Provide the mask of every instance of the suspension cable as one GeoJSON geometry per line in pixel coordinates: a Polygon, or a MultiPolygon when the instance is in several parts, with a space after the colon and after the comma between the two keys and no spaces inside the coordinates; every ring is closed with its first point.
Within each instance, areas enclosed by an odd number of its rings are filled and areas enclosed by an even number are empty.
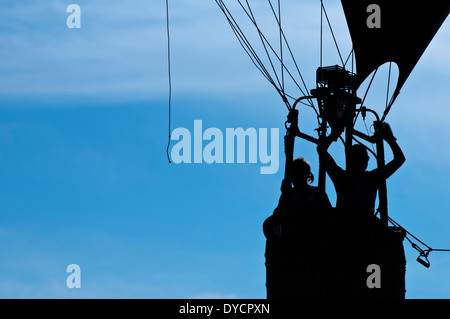
{"type": "Polygon", "coordinates": [[[386,110],[388,106],[389,91],[390,87],[391,70],[392,62],[389,62],[389,66],[388,79],[387,89],[386,100],[386,110]]]}
{"type": "MultiPolygon", "coordinates": [[[[273,47],[267,39],[260,29],[258,25],[251,9],[250,5],[247,0],[246,1],[248,10],[241,4],[240,0],[237,1],[241,6],[244,12],[246,13],[250,20],[254,25],[257,30],[268,59],[270,63],[278,83],[280,86],[279,92],[285,103],[287,103],[285,98],[286,94],[285,94],[283,86],[280,82],[278,75],[276,71],[269,53],[267,47],[268,47],[276,58],[281,64],[284,70],[288,73],[291,78],[303,95],[305,95],[305,93],[290,72],[286,67],[283,62],[282,58],[277,54],[273,47]]],[[[275,18],[279,25],[278,18],[272,4],[271,4],[270,0],[268,0],[275,18]]],[[[282,35],[284,36],[284,33],[281,28],[282,35]]],[[[286,38],[285,40],[286,44],[287,42],[286,38]]],[[[302,104],[306,104],[303,101],[302,104]]],[[[303,82],[303,78],[301,77],[301,78],[303,82]]],[[[293,56],[291,51],[292,58],[293,56]]],[[[305,84],[306,91],[307,89],[305,84]]]]}
{"type": "Polygon", "coordinates": [[[398,96],[400,92],[396,90],[391,98],[389,103],[384,112],[382,118],[382,120],[383,122],[389,112],[394,102],[398,96]]]}
{"type": "MultiPolygon", "coordinates": [[[[248,1],[246,0],[246,6],[239,0],[238,2],[242,9],[253,24],[254,25],[259,36],[263,47],[271,66],[275,79],[270,74],[248,40],[231,13],[228,9],[223,0],[215,0],[217,4],[224,14],[240,44],[253,63],[264,76],[275,88],[285,103],[288,109],[291,107],[287,99],[288,98],[295,100],[293,97],[285,92],[284,81],[284,71],[289,76],[303,95],[307,95],[305,93],[293,76],[287,68],[284,62],[284,57],[278,55],[259,27],[248,1]],[[273,64],[272,58],[270,52],[281,64],[283,72],[281,82],[273,64]]],[[[298,66],[291,49],[282,29],[280,21],[281,7],[278,16],[270,0],[268,0],[280,29],[281,39],[281,49],[283,46],[283,40],[286,46],[299,74],[305,88],[308,91],[298,66]]],[[[309,102],[310,106],[314,108],[314,105],[310,99],[309,102]]],[[[301,103],[305,105],[309,105],[302,101],[301,103]]]]}
{"type": "Polygon", "coordinates": [[[352,56],[353,52],[353,47],[349,54],[343,66],[344,66],[344,69],[350,57],[352,56]]]}
{"type": "MultiPolygon", "coordinates": [[[[283,94],[267,70],[243,32],[239,26],[231,13],[223,2],[222,0],[216,0],[216,2],[224,14],[232,29],[236,37],[246,53],[257,68],[269,82],[272,84],[279,94],[279,95],[283,97],[283,94]]],[[[286,104],[287,108],[290,108],[289,104],[286,104]]],[[[250,17],[247,12],[247,14],[251,20],[250,17]]]]}
{"type": "MultiPolygon", "coordinates": [[[[256,28],[265,52],[277,80],[278,84],[279,85],[281,89],[280,88],[281,94],[282,92],[282,86],[274,65],[271,58],[267,48],[268,45],[274,53],[275,51],[270,44],[266,39],[259,27],[256,21],[256,19],[247,0],[246,1],[248,9],[248,14],[247,11],[242,4],[240,0],[238,0],[238,2],[241,6],[243,10],[247,13],[250,19],[253,23],[255,27],[256,28]],[[266,45],[267,42],[267,47],[266,45]]],[[[281,63],[281,60],[278,56],[278,58],[281,63]]],[[[284,98],[283,94],[280,95],[284,98]]]]}
{"type": "MultiPolygon", "coordinates": [[[[279,39],[280,49],[281,65],[281,69],[282,87],[281,88],[284,93],[284,72],[283,53],[283,48],[282,33],[282,29],[281,10],[281,5],[280,0],[278,0],[278,19],[275,20],[278,20],[279,30],[279,39]]],[[[270,0],[269,0],[269,4],[270,2],[270,0]]]]}
{"type": "MultiPolygon", "coordinates": [[[[376,68],[374,72],[367,88],[361,103],[361,106],[364,106],[364,103],[367,95],[374,79],[376,74],[378,70],[378,68],[376,68]]],[[[353,125],[355,125],[357,119],[360,113],[361,112],[358,112],[355,117],[354,122],[353,120],[353,125]]]]}
{"type": "Polygon", "coordinates": [[[323,0],[321,0],[321,8],[320,25],[320,67],[322,67],[323,53],[323,47],[322,49],[323,43],[323,0]]]}
{"type": "Polygon", "coordinates": [[[224,14],[232,29],[232,30],[246,53],[248,54],[252,61],[255,65],[261,72],[271,84],[275,85],[273,80],[254,50],[250,43],[247,39],[232,15],[231,14],[228,9],[225,5],[222,0],[216,0],[216,2],[224,14]]]}
{"type": "MultiPolygon", "coordinates": [[[[222,0],[216,0],[217,4],[224,14],[233,32],[244,50],[250,58],[253,63],[256,67],[263,75],[274,87],[281,96],[283,95],[280,90],[260,59],[253,48],[243,32],[235,20],[231,13],[223,2],[222,0]]],[[[287,106],[289,110],[289,106],[287,105],[287,106]]]]}
{"type": "Polygon", "coordinates": [[[330,22],[324,5],[323,6],[323,2],[321,2],[321,6],[324,13],[329,27],[335,44],[337,50],[343,67],[345,66],[344,62],[343,61],[342,56],[340,52],[339,46],[338,45],[330,22]]]}
{"type": "MultiPolygon", "coordinates": [[[[304,88],[306,92],[310,92],[309,91],[302,75],[300,69],[296,60],[289,44],[282,28],[282,26],[281,28],[281,33],[283,37],[283,39],[290,54],[290,56],[295,66],[300,78],[304,88]]],[[[274,13],[275,19],[277,19],[271,0],[267,0],[271,8],[273,13],[274,13]]],[[[291,76],[291,77],[295,83],[299,88],[304,96],[305,95],[306,95],[300,88],[299,86],[292,75],[291,76]]],[[[314,107],[314,105],[311,99],[307,99],[310,103],[311,107],[315,108],[314,107]]],[[[289,73],[288,69],[283,65],[284,67],[288,73],[289,73]]],[[[304,104],[306,103],[301,103],[304,104]]],[[[281,26],[281,22],[280,25],[281,26]]]]}

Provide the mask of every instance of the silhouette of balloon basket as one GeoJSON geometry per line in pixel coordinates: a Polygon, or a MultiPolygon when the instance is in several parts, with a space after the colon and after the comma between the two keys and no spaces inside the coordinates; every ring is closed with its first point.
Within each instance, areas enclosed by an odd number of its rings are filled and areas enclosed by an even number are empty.
{"type": "Polygon", "coordinates": [[[343,214],[333,208],[314,212],[314,214],[282,215],[273,215],[265,220],[263,227],[266,238],[266,278],[267,298],[274,300],[311,297],[405,299],[405,284],[406,262],[403,246],[405,231],[398,227],[388,227],[377,218],[342,218],[343,214]]]}

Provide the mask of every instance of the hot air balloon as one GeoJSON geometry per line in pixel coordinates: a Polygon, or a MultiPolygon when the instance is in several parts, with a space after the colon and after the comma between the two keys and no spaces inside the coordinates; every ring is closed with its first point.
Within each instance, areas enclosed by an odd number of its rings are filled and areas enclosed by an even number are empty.
{"type": "MultiPolygon", "coordinates": [[[[308,90],[298,62],[285,34],[281,11],[282,1],[267,1],[266,10],[273,15],[272,33],[277,34],[276,41],[270,41],[255,12],[254,7],[262,6],[262,2],[215,0],[245,52],[255,66],[273,86],[290,112],[286,124],[286,136],[299,137],[317,144],[327,136],[328,128],[334,129],[341,128],[345,133],[342,139],[345,147],[347,167],[351,156],[348,151],[357,137],[376,146],[375,156],[378,168],[384,168],[384,147],[381,135],[385,121],[404,84],[449,13],[450,5],[449,1],[430,1],[425,4],[414,4],[405,0],[340,0],[343,9],[352,43],[352,49],[349,55],[342,56],[336,43],[339,56],[339,64],[322,66],[322,34],[327,25],[335,44],[336,40],[323,0],[316,2],[320,10],[320,64],[316,71],[316,88],[308,90]],[[398,79],[392,95],[388,97],[382,115],[365,105],[365,99],[372,80],[379,68],[389,62],[389,80],[392,63],[398,67],[398,79]],[[317,138],[297,129],[296,114],[299,105],[313,108],[317,116],[317,138]],[[365,118],[369,114],[375,117],[373,135],[362,133],[354,128],[358,118],[365,118]],[[237,11],[257,35],[251,39],[242,24],[236,17],[237,11]],[[357,96],[363,82],[370,80],[369,86],[361,98],[357,96]],[[255,46],[259,44],[259,54],[255,46]]],[[[266,238],[267,293],[269,298],[280,298],[300,296],[360,296],[403,299],[405,295],[405,260],[402,242],[406,237],[420,253],[418,261],[429,268],[428,254],[434,250],[405,230],[388,215],[386,183],[385,179],[378,184],[379,216],[377,226],[341,222],[334,211],[314,212],[322,219],[274,214],[265,220],[263,228],[266,238]],[[383,274],[380,290],[369,283],[368,272],[378,266],[382,268],[383,274]],[[412,238],[421,243],[413,243],[412,238]]],[[[326,170],[319,167],[319,187],[325,189],[326,170]]],[[[287,156],[286,171],[291,160],[287,156]]]]}

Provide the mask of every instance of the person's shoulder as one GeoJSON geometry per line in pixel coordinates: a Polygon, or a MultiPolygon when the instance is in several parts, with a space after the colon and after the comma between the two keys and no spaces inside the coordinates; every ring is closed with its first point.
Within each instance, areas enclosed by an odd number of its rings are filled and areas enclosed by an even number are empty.
{"type": "Polygon", "coordinates": [[[317,186],[308,185],[308,189],[310,192],[317,193],[325,193],[325,192],[321,187],[317,186]]]}
{"type": "Polygon", "coordinates": [[[318,205],[323,208],[327,208],[331,207],[331,202],[330,204],[328,196],[327,194],[323,188],[316,186],[310,186],[310,196],[314,198],[318,205]]]}
{"type": "Polygon", "coordinates": [[[379,168],[375,168],[375,169],[368,171],[365,172],[363,176],[370,179],[377,179],[381,177],[381,172],[379,168]]]}

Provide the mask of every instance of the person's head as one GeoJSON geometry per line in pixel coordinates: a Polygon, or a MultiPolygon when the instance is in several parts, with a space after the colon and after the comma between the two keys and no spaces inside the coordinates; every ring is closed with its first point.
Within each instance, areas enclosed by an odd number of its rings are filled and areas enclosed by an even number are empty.
{"type": "Polygon", "coordinates": [[[294,187],[299,187],[304,186],[313,182],[314,180],[314,176],[311,171],[311,167],[309,163],[307,162],[305,158],[301,157],[300,157],[293,160],[292,171],[292,182],[294,185],[294,187]]]}
{"type": "Polygon", "coordinates": [[[349,170],[353,171],[354,172],[363,172],[367,169],[369,158],[367,150],[365,146],[360,144],[354,144],[356,145],[352,145],[350,152],[350,158],[351,158],[349,170]]]}

